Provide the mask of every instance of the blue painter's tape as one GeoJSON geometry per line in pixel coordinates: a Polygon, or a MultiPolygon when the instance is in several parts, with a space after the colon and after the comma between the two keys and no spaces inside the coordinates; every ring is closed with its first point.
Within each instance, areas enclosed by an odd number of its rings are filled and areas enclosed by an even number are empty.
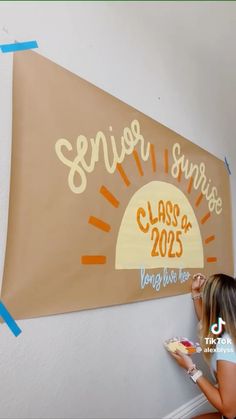
{"type": "Polygon", "coordinates": [[[226,167],[228,171],[229,175],[231,175],[231,173],[228,161],[227,162],[226,156],[224,159],[226,167]]]}
{"type": "Polygon", "coordinates": [[[27,42],[16,43],[10,44],[6,44],[0,45],[0,47],[3,53],[5,53],[19,51],[30,49],[38,48],[38,45],[36,41],[29,41],[27,42]]]}
{"type": "Polygon", "coordinates": [[[6,323],[11,330],[12,332],[15,336],[16,337],[22,332],[21,330],[9,312],[1,301],[0,302],[0,315],[2,318],[6,323]]]}

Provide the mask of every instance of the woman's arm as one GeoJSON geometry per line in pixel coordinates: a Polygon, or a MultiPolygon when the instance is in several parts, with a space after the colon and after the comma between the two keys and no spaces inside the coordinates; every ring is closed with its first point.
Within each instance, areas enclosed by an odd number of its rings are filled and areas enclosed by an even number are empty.
{"type": "Polygon", "coordinates": [[[198,298],[199,295],[200,294],[192,291],[192,298],[194,303],[194,307],[195,309],[196,315],[199,321],[201,320],[202,314],[202,297],[198,298]]]}
{"type": "MultiPolygon", "coordinates": [[[[221,360],[217,362],[217,378],[219,386],[218,389],[203,376],[199,377],[196,382],[199,387],[211,404],[220,412],[225,416],[230,419],[236,417],[236,364],[232,362],[221,360]]],[[[176,360],[179,365],[183,368],[187,370],[193,366],[193,362],[190,356],[184,354],[177,350],[176,353],[170,353],[176,360]]],[[[195,368],[192,373],[196,372],[195,368]]]]}
{"type": "Polygon", "coordinates": [[[202,376],[197,380],[197,384],[211,404],[225,416],[230,419],[236,417],[236,364],[226,361],[220,360],[222,361],[217,361],[217,376],[219,387],[217,388],[212,385],[206,378],[202,376]]]}
{"type": "Polygon", "coordinates": [[[198,319],[200,322],[202,315],[202,302],[201,291],[204,284],[206,280],[206,277],[202,274],[198,273],[193,276],[192,286],[191,287],[192,297],[194,304],[195,311],[198,319]]]}

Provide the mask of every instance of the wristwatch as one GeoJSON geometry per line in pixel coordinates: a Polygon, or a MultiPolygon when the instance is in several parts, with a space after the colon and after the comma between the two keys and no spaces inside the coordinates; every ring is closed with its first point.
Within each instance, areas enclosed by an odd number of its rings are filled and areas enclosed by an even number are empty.
{"type": "Polygon", "coordinates": [[[194,374],[191,375],[190,373],[190,376],[194,383],[196,383],[198,379],[202,376],[203,376],[203,374],[201,370],[197,370],[197,368],[194,373],[194,374]]]}
{"type": "Polygon", "coordinates": [[[194,382],[195,383],[196,383],[198,378],[200,378],[203,374],[201,370],[198,370],[195,364],[193,364],[188,368],[187,373],[191,378],[194,382]]]}

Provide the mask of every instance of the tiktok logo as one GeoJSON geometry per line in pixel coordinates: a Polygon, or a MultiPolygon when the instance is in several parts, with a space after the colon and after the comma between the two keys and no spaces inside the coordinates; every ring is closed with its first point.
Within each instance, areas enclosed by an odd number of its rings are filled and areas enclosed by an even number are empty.
{"type": "Polygon", "coordinates": [[[220,316],[217,323],[213,323],[210,328],[211,332],[216,335],[221,334],[222,332],[222,326],[226,324],[226,323],[220,316]]]}

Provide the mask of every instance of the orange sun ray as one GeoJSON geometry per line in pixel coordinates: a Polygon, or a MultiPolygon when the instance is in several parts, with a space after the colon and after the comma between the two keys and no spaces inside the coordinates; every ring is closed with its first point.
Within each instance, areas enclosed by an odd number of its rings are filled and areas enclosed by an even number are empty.
{"type": "Polygon", "coordinates": [[[182,172],[181,168],[179,166],[179,171],[177,181],[178,179],[179,184],[181,182],[182,172]]]}
{"type": "Polygon", "coordinates": [[[106,256],[102,255],[84,255],[82,256],[81,257],[81,264],[89,265],[106,264],[106,256]]]}
{"type": "Polygon", "coordinates": [[[119,163],[118,163],[116,168],[125,184],[128,187],[130,184],[130,182],[121,164],[119,163]]]}
{"type": "Polygon", "coordinates": [[[192,189],[193,179],[191,176],[190,178],[187,190],[188,194],[190,194],[192,189]]]}
{"type": "Polygon", "coordinates": [[[168,173],[169,164],[168,159],[168,149],[165,149],[164,152],[164,169],[165,173],[168,173]]]}
{"type": "Polygon", "coordinates": [[[209,263],[217,262],[217,258],[215,257],[208,257],[207,260],[208,264],[209,263]]]}
{"type": "Polygon", "coordinates": [[[116,197],[104,186],[103,185],[100,189],[100,192],[103,196],[113,207],[118,208],[120,204],[120,203],[116,197]]]}
{"type": "Polygon", "coordinates": [[[200,193],[196,200],[195,205],[197,208],[199,206],[202,200],[204,195],[201,193],[200,193]]]}
{"type": "Polygon", "coordinates": [[[102,220],[92,216],[91,215],[88,221],[88,223],[89,223],[95,227],[101,229],[102,231],[109,232],[111,228],[111,226],[107,223],[103,221],[102,220]]]}
{"type": "Polygon", "coordinates": [[[209,244],[211,241],[215,240],[215,236],[213,235],[208,237],[205,239],[205,244],[209,244]]]}
{"type": "Polygon", "coordinates": [[[138,169],[138,171],[141,177],[142,176],[144,175],[141,163],[139,157],[139,156],[136,150],[134,150],[133,153],[134,158],[138,169]]]}
{"type": "Polygon", "coordinates": [[[201,219],[201,223],[202,225],[205,224],[206,221],[210,218],[211,214],[209,211],[206,215],[205,213],[205,216],[201,219]]]}
{"type": "Polygon", "coordinates": [[[153,143],[152,145],[151,143],[150,148],[151,159],[153,172],[156,172],[156,160],[155,151],[155,147],[153,143]]]}

